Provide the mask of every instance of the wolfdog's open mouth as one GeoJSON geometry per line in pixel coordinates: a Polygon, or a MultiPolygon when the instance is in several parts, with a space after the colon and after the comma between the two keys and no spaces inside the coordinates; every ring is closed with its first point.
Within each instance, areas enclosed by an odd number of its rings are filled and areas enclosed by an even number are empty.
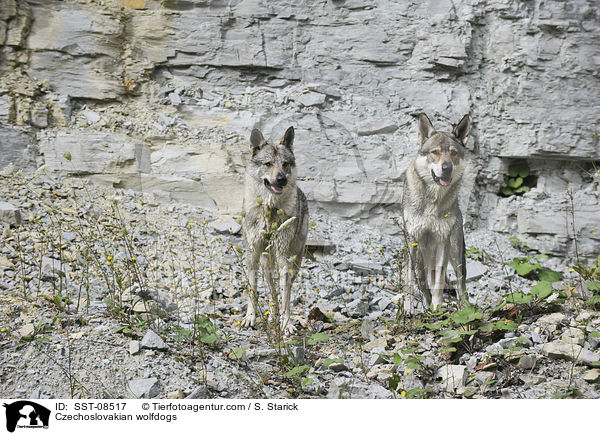
{"type": "Polygon", "coordinates": [[[283,189],[284,188],[275,186],[268,181],[269,180],[265,178],[264,181],[265,186],[272,192],[277,195],[281,194],[283,191],[283,189]]]}
{"type": "Polygon", "coordinates": [[[452,177],[440,177],[436,176],[432,168],[431,172],[432,178],[433,176],[434,181],[442,186],[447,186],[451,183],[452,177]]]}

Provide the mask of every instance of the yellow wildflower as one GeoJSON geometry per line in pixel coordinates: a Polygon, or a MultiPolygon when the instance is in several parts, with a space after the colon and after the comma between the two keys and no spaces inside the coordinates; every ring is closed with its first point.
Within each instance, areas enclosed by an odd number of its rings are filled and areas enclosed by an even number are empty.
{"type": "Polygon", "coordinates": [[[401,397],[402,395],[403,397],[406,396],[407,392],[406,394],[406,391],[403,390],[401,393],[401,397]]]}
{"type": "Polygon", "coordinates": [[[416,241],[414,244],[413,242],[411,246],[414,247],[418,246],[418,244],[416,241]]]}

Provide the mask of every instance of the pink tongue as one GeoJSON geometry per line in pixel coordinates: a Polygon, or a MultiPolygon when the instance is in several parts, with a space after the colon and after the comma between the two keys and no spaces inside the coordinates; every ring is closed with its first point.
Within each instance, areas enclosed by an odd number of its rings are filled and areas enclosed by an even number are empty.
{"type": "Polygon", "coordinates": [[[442,186],[446,186],[449,185],[449,182],[442,179],[440,179],[440,183],[442,186]]]}
{"type": "Polygon", "coordinates": [[[281,191],[282,190],[278,189],[271,185],[272,190],[277,193],[280,193],[281,191]]]}

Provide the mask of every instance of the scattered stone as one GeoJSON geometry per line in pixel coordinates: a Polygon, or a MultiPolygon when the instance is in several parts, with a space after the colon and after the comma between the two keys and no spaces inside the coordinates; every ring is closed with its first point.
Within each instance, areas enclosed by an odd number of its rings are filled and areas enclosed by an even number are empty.
{"type": "Polygon", "coordinates": [[[170,101],[173,106],[179,106],[182,102],[182,100],[178,93],[174,92],[170,92],[168,96],[170,101]]]}
{"type": "Polygon", "coordinates": [[[19,335],[24,338],[28,338],[32,337],[35,331],[35,328],[33,324],[25,324],[25,325],[21,327],[18,331],[19,335]]]}
{"type": "Polygon", "coordinates": [[[371,123],[363,126],[359,128],[357,132],[358,136],[367,136],[381,134],[387,134],[395,132],[398,128],[398,125],[395,124],[388,121],[378,121],[380,122],[371,123]]]}
{"type": "Polygon", "coordinates": [[[330,387],[327,396],[330,399],[390,399],[393,397],[391,391],[376,383],[367,384],[357,379],[353,378],[338,377],[333,379],[330,384],[330,387]]]}
{"type": "Polygon", "coordinates": [[[183,399],[185,398],[185,394],[184,393],[181,389],[177,389],[176,391],[172,391],[167,393],[167,399],[183,399]]]}
{"type": "Polygon", "coordinates": [[[328,368],[330,370],[337,373],[338,372],[347,371],[349,370],[347,366],[342,362],[343,363],[338,362],[334,362],[329,365],[328,368]]]}
{"type": "Polygon", "coordinates": [[[214,231],[220,234],[230,234],[234,235],[238,234],[241,230],[241,225],[237,222],[233,220],[228,220],[223,222],[211,222],[210,226],[214,229],[214,231]]]}
{"type": "Polygon", "coordinates": [[[584,344],[585,340],[585,332],[578,328],[570,327],[563,332],[561,336],[561,342],[568,344],[575,344],[580,346],[584,344]]]}
{"type": "Polygon", "coordinates": [[[305,244],[305,248],[309,258],[313,258],[317,255],[330,255],[334,253],[336,249],[336,245],[329,241],[325,239],[308,239],[305,244]]]}
{"type": "Polygon", "coordinates": [[[77,236],[75,233],[67,231],[63,231],[61,234],[62,239],[69,243],[73,242],[76,238],[77,236]]]}
{"type": "Polygon", "coordinates": [[[566,343],[559,340],[558,340],[542,345],[542,352],[551,359],[565,359],[569,361],[574,361],[577,363],[581,363],[589,365],[592,365],[600,360],[600,355],[573,343],[566,343]]]}
{"type": "Polygon", "coordinates": [[[456,390],[457,388],[465,386],[466,380],[467,368],[463,365],[454,365],[451,364],[440,367],[436,373],[436,378],[441,378],[441,385],[446,388],[447,391],[452,390],[456,390]]]}
{"type": "Polygon", "coordinates": [[[325,104],[326,98],[324,94],[313,92],[304,93],[297,98],[298,103],[302,106],[308,107],[315,106],[321,106],[325,104]]]}
{"type": "Polygon", "coordinates": [[[0,202],[0,222],[4,222],[12,226],[17,226],[21,225],[22,220],[20,210],[13,205],[7,202],[0,202]]]}
{"type": "Polygon", "coordinates": [[[89,109],[86,109],[81,112],[82,115],[90,125],[100,121],[101,117],[98,113],[94,111],[89,109]]]}
{"type": "Polygon", "coordinates": [[[361,323],[361,336],[363,340],[372,340],[374,335],[374,323],[372,320],[366,319],[361,323]]]}
{"type": "Polygon", "coordinates": [[[160,336],[150,329],[149,329],[144,336],[141,342],[141,347],[144,348],[149,349],[164,350],[168,349],[168,346],[160,336]]]}
{"type": "Polygon", "coordinates": [[[589,383],[598,383],[600,380],[600,369],[596,368],[588,370],[584,373],[583,380],[589,383]]]}
{"type": "Polygon", "coordinates": [[[315,306],[311,308],[307,317],[309,321],[318,322],[318,321],[323,322],[330,322],[330,319],[316,306],[315,306]]]}
{"type": "Polygon", "coordinates": [[[15,267],[15,265],[6,257],[0,257],[0,268],[11,269],[15,267]]]}
{"type": "Polygon", "coordinates": [[[537,385],[545,381],[545,377],[541,375],[538,375],[530,373],[525,373],[527,374],[523,374],[519,375],[519,379],[526,385],[528,385],[532,386],[537,385]]]}
{"type": "Polygon", "coordinates": [[[207,387],[204,385],[200,385],[190,393],[191,394],[187,396],[187,399],[206,399],[210,398],[210,396],[207,387]]]}
{"type": "Polygon", "coordinates": [[[53,276],[57,276],[64,277],[71,272],[71,267],[62,263],[60,260],[47,256],[42,257],[41,270],[44,275],[52,277],[53,276]]]}
{"type": "Polygon", "coordinates": [[[291,350],[294,361],[296,365],[302,365],[306,363],[306,352],[304,347],[302,346],[291,346],[290,350],[291,350]]]}
{"type": "Polygon", "coordinates": [[[537,320],[537,323],[544,325],[548,331],[552,332],[556,331],[559,327],[560,323],[565,322],[566,316],[562,313],[550,313],[552,314],[545,315],[541,317],[537,320]]]}
{"type": "Polygon", "coordinates": [[[140,398],[153,398],[157,396],[160,392],[160,384],[157,378],[151,377],[153,378],[139,378],[131,380],[128,384],[129,390],[133,396],[133,398],[139,399],[140,398]]]}
{"type": "Polygon", "coordinates": [[[360,318],[364,317],[367,313],[369,307],[367,303],[359,299],[358,300],[354,300],[346,305],[346,309],[347,313],[350,317],[356,318],[360,318]]]}
{"type": "Polygon", "coordinates": [[[535,366],[537,361],[537,357],[534,355],[525,355],[521,356],[517,364],[518,367],[522,369],[533,369],[535,366]]]}
{"type": "Polygon", "coordinates": [[[140,348],[141,350],[139,341],[135,340],[133,340],[129,342],[129,351],[130,355],[134,355],[140,352],[140,348]]]}
{"type": "Polygon", "coordinates": [[[384,337],[380,337],[364,345],[363,350],[367,352],[371,352],[375,349],[377,348],[381,348],[385,349],[387,346],[387,339],[384,337]]]}

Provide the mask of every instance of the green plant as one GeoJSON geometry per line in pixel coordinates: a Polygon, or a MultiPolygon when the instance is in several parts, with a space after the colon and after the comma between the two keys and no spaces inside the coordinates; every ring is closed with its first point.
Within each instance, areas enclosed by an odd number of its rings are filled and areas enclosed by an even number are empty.
{"type": "Polygon", "coordinates": [[[199,339],[203,343],[212,346],[216,345],[221,338],[220,334],[218,333],[218,329],[217,325],[212,322],[208,317],[202,317],[198,316],[195,320],[194,325],[194,338],[199,339]]]}
{"type": "Polygon", "coordinates": [[[588,290],[592,293],[592,296],[587,300],[587,304],[591,306],[592,308],[596,309],[600,309],[600,281],[590,281],[587,285],[588,290]]]}
{"type": "Polygon", "coordinates": [[[509,174],[508,175],[507,185],[501,188],[501,192],[503,196],[521,195],[529,191],[531,188],[528,183],[530,175],[530,171],[526,161],[518,161],[511,164],[508,169],[509,174]]]}
{"type": "Polygon", "coordinates": [[[548,260],[548,256],[544,254],[537,254],[531,257],[514,257],[512,261],[505,264],[514,269],[518,275],[529,279],[537,279],[541,281],[554,282],[559,281],[563,278],[563,274],[541,265],[541,262],[548,260]]]}

